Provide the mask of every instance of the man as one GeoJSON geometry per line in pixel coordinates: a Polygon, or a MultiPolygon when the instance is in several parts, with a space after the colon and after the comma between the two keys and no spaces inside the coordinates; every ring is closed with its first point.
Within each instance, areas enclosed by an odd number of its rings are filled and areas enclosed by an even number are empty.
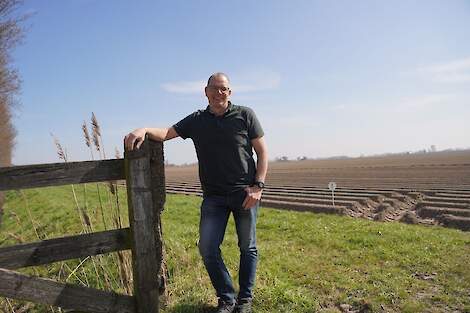
{"type": "Polygon", "coordinates": [[[128,150],[139,148],[147,134],[151,139],[159,141],[169,140],[179,136],[184,139],[191,138],[194,143],[199,163],[199,173],[203,194],[199,231],[199,250],[212,283],[219,299],[218,313],[230,313],[234,312],[247,313],[251,311],[257,259],[258,254],[256,244],[256,224],[257,212],[267,171],[268,159],[263,130],[253,111],[246,107],[234,105],[230,101],[231,92],[228,76],[222,73],[214,73],[208,80],[205,92],[209,104],[205,110],[196,111],[169,128],[144,128],[136,129],[125,137],[125,143],[128,150]],[[234,217],[240,251],[239,284],[240,289],[237,297],[228,271],[221,256],[220,246],[223,240],[230,212],[234,217]],[[253,157],[253,147],[257,155],[257,166],[253,157]]]}

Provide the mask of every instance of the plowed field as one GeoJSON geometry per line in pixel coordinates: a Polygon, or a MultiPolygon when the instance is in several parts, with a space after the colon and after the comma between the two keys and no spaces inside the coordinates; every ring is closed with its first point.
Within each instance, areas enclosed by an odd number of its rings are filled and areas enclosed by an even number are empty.
{"type": "MultiPolygon", "coordinates": [[[[340,214],[381,221],[396,221],[453,227],[470,231],[470,151],[466,151],[444,152],[388,156],[384,157],[370,157],[343,159],[315,160],[275,162],[270,163],[266,182],[267,187],[263,194],[261,206],[293,210],[340,214]],[[337,186],[334,193],[334,201],[327,184],[332,181],[336,182],[337,186]]],[[[167,192],[184,194],[201,195],[196,166],[174,166],[166,168],[167,192]]]]}

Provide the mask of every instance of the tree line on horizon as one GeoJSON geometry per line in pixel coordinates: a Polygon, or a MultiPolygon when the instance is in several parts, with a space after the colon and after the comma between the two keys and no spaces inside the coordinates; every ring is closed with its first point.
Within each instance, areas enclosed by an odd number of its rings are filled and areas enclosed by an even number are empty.
{"type": "MultiPolygon", "coordinates": [[[[0,0],[0,167],[11,165],[13,147],[16,133],[12,121],[12,110],[16,103],[16,96],[19,90],[20,82],[17,71],[11,65],[11,49],[21,40],[22,30],[20,26],[20,21],[25,17],[15,17],[14,12],[21,2],[18,0],[0,0]]],[[[0,193],[0,223],[1,223],[3,199],[3,194],[0,193]]]]}

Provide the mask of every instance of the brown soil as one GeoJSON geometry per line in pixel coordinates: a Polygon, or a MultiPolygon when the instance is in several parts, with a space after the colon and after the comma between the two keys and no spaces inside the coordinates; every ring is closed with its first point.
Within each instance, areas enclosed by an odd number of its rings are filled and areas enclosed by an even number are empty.
{"type": "MultiPolygon", "coordinates": [[[[262,206],[304,211],[341,214],[381,221],[398,221],[414,224],[441,225],[470,231],[470,151],[460,151],[456,152],[443,152],[415,155],[404,155],[384,157],[374,157],[333,160],[316,160],[277,162],[270,162],[262,206]],[[335,192],[335,206],[328,186],[329,181],[335,181],[337,185],[335,192]]],[[[197,174],[197,165],[192,166],[172,166],[166,168],[167,184],[167,192],[201,195],[200,185],[197,174]]]]}

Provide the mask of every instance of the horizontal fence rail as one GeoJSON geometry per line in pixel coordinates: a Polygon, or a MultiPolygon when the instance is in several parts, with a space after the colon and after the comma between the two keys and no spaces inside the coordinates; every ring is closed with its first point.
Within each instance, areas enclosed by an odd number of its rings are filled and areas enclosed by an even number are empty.
{"type": "Polygon", "coordinates": [[[81,235],[59,238],[1,248],[0,249],[0,268],[10,269],[14,269],[51,263],[71,259],[97,255],[116,251],[125,250],[130,248],[130,232],[129,228],[120,229],[81,235]]]}
{"type": "Polygon", "coordinates": [[[0,269],[0,294],[7,297],[17,299],[61,307],[67,309],[77,310],[81,312],[110,313],[135,313],[135,308],[134,297],[98,290],[91,288],[62,283],[48,279],[29,276],[5,269],[0,269]]]}
{"type": "Polygon", "coordinates": [[[124,166],[124,159],[111,159],[111,160],[72,162],[19,166],[5,167],[0,168],[0,191],[7,190],[53,186],[82,183],[118,180],[125,179],[124,166]]]}

